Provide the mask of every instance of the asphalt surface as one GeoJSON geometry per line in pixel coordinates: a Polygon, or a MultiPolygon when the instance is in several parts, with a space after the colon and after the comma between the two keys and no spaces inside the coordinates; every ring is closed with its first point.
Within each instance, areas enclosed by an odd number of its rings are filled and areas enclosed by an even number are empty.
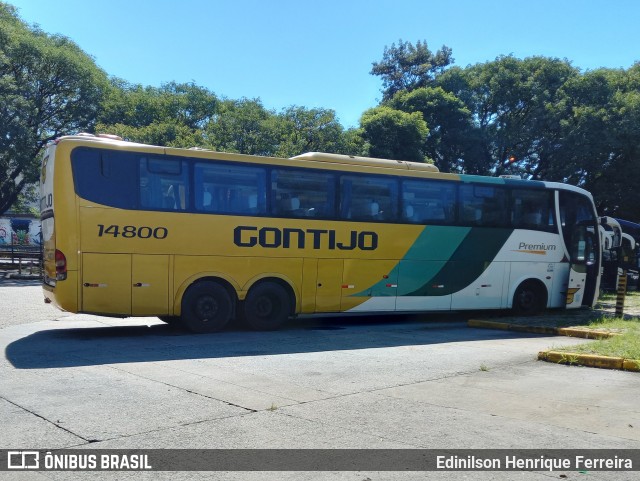
{"type": "MultiPolygon", "coordinates": [[[[581,343],[585,340],[469,328],[464,319],[443,315],[408,317],[304,319],[293,321],[282,331],[264,333],[236,329],[209,335],[194,335],[173,329],[154,318],[114,319],[64,313],[44,303],[38,282],[0,281],[0,340],[4,353],[0,365],[0,449],[85,447],[98,448],[395,448],[577,448],[640,448],[640,375],[636,373],[554,365],[536,360],[537,352],[555,346],[581,343]]],[[[375,480],[396,479],[607,479],[614,480],[637,479],[637,473],[581,472],[288,472],[156,473],[91,473],[91,479],[305,479],[375,480]]],[[[13,474],[2,479],[86,479],[87,473],[37,472],[13,474]]]]}

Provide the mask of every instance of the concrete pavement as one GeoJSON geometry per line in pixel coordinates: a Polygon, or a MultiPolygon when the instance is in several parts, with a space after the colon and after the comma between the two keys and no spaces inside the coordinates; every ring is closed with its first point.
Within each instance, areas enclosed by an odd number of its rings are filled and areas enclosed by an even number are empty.
{"type": "MultiPolygon", "coordinates": [[[[118,320],[84,315],[70,315],[43,304],[39,286],[0,286],[0,342],[5,356],[0,360],[0,448],[370,448],[640,448],[640,375],[633,373],[554,365],[536,361],[537,352],[555,345],[581,343],[585,340],[470,328],[462,320],[441,316],[297,320],[281,331],[264,333],[236,330],[210,335],[193,335],[174,330],[152,318],[118,320]]],[[[333,473],[304,473],[303,479],[532,479],[584,479],[581,473],[494,472],[490,473],[333,473]]],[[[135,479],[301,479],[301,473],[137,473],[135,479]]],[[[29,473],[36,479],[70,479],[71,473],[29,473]]],[[[588,479],[634,479],[626,473],[596,473],[588,479]]],[[[99,479],[122,479],[125,473],[93,473],[99,479]]]]}

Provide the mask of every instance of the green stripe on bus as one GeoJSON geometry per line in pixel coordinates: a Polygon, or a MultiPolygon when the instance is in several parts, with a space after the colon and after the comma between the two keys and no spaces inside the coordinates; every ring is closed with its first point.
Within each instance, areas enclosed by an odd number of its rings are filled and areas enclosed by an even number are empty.
{"type": "MultiPolygon", "coordinates": [[[[513,231],[509,228],[482,228],[435,226],[426,226],[403,258],[388,275],[398,285],[397,296],[439,296],[448,295],[465,288],[480,276],[493,260],[513,231]]],[[[370,287],[353,295],[355,297],[388,295],[385,286],[390,281],[385,279],[374,284],[370,287]]]]}
{"type": "Polygon", "coordinates": [[[460,244],[451,257],[437,274],[424,282],[419,288],[404,295],[413,296],[439,296],[452,294],[465,288],[478,278],[490,264],[514,230],[507,228],[487,228],[479,227],[472,229],[460,244]]]}

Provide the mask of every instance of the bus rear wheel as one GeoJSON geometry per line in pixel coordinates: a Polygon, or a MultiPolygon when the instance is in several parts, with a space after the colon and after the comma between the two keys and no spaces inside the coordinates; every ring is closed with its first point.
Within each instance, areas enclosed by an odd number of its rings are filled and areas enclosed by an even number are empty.
{"type": "Polygon", "coordinates": [[[283,286],[275,282],[266,281],[258,284],[250,289],[244,302],[243,308],[245,321],[252,329],[265,331],[278,329],[286,322],[291,313],[291,299],[289,293],[283,286]]]}
{"type": "Polygon", "coordinates": [[[545,309],[547,302],[546,290],[542,285],[537,282],[528,281],[521,284],[515,291],[513,301],[513,310],[516,314],[523,315],[533,315],[538,314],[545,309]]]}
{"type": "Polygon", "coordinates": [[[202,281],[190,286],[183,297],[181,318],[183,326],[193,332],[200,333],[207,333],[220,331],[228,324],[231,319],[233,312],[233,303],[232,298],[226,288],[217,282],[209,281],[202,281]]]}

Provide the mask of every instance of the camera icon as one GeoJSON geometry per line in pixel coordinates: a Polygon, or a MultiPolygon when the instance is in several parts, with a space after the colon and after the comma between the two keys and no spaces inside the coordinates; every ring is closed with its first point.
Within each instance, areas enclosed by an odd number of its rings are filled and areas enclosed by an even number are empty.
{"type": "Polygon", "coordinates": [[[7,456],[7,467],[11,470],[20,470],[39,469],[39,461],[40,453],[37,451],[8,451],[7,456]]]}

